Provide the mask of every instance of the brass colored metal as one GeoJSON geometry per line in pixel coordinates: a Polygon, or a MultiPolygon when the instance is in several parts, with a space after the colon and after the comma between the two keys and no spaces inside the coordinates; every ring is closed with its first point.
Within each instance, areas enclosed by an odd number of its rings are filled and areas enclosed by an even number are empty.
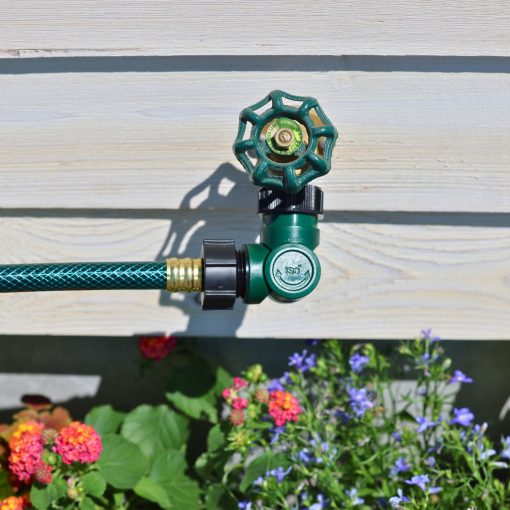
{"type": "Polygon", "coordinates": [[[288,149],[294,142],[295,137],[291,129],[285,128],[280,128],[276,133],[274,137],[276,143],[280,148],[284,149],[288,149]]]}
{"type": "Polygon", "coordinates": [[[201,292],[203,289],[203,259],[201,258],[194,259],[190,258],[170,258],[166,260],[167,268],[167,290],[170,292],[201,292]]]}

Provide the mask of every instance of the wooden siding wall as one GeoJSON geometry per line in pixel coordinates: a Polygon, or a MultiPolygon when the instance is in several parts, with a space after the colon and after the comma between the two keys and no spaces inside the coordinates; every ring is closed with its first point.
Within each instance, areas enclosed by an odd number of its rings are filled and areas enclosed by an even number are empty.
{"type": "Polygon", "coordinates": [[[0,263],[121,260],[152,260],[170,255],[198,256],[203,237],[235,238],[239,245],[257,239],[256,192],[242,173],[231,152],[239,111],[276,88],[316,97],[341,133],[331,173],[319,182],[326,194],[326,214],[322,224],[322,243],[317,252],[323,264],[323,278],[317,292],[297,304],[281,305],[268,301],[256,307],[237,306],[234,312],[203,313],[192,296],[168,296],[152,290],[0,295],[0,334],[123,335],[160,331],[198,336],[382,338],[405,338],[430,325],[448,339],[510,339],[510,8],[507,2],[380,1],[354,2],[326,0],[285,2],[221,0],[53,0],[0,0],[0,263]]]}

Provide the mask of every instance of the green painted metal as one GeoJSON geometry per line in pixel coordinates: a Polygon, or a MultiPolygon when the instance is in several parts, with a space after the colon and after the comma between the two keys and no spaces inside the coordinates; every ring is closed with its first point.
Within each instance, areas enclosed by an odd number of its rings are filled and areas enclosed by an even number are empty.
{"type": "Polygon", "coordinates": [[[263,225],[260,231],[261,237],[261,242],[271,248],[275,248],[283,244],[291,243],[304,245],[313,251],[319,245],[320,239],[320,232],[318,228],[318,220],[317,215],[293,213],[284,213],[282,214],[267,214],[263,215],[263,225]]]}
{"type": "Polygon", "coordinates": [[[234,153],[248,173],[252,182],[258,186],[266,186],[292,193],[296,193],[314,179],[328,173],[331,167],[332,150],[339,134],[320,106],[317,100],[312,97],[295,96],[276,89],[263,99],[242,111],[240,117],[238,133],[233,146],[234,153]],[[306,131],[308,138],[308,144],[302,144],[290,155],[282,156],[274,145],[268,144],[263,129],[278,118],[290,119],[302,125],[306,131]],[[320,138],[324,141],[320,152],[317,150],[320,138]]]}
{"type": "Polygon", "coordinates": [[[269,295],[270,291],[266,283],[264,272],[264,267],[267,256],[270,250],[262,244],[251,244],[245,246],[247,255],[247,260],[246,269],[248,273],[247,276],[247,283],[246,294],[244,300],[246,304],[257,304],[261,302],[269,295]]]}
{"type": "Polygon", "coordinates": [[[130,289],[166,289],[166,262],[117,262],[115,263],[80,263],[0,265],[0,292],[45,291],[68,290],[130,289]]]}
{"type": "Polygon", "coordinates": [[[316,287],[320,279],[321,270],[319,260],[312,250],[303,245],[297,244],[284,244],[271,251],[266,260],[264,266],[264,275],[267,283],[272,291],[271,295],[276,299],[282,301],[294,301],[300,299],[313,291],[316,287]]]}

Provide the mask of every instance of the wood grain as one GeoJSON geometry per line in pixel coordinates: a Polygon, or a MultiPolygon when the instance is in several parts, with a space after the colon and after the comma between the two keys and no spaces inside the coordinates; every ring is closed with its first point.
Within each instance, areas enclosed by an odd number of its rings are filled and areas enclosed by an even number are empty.
{"type": "MultiPolygon", "coordinates": [[[[247,308],[239,304],[235,312],[202,312],[191,295],[162,295],[156,291],[109,291],[0,294],[0,334],[105,335],[127,335],[161,331],[185,335],[231,337],[272,337],[291,338],[322,337],[387,339],[412,337],[423,327],[433,327],[447,339],[506,339],[510,330],[510,225],[476,226],[377,224],[376,215],[349,214],[321,224],[322,243],[318,251],[324,275],[314,294],[297,303],[284,305],[269,301],[247,308]]],[[[172,221],[144,213],[130,218],[100,217],[89,218],[53,217],[0,217],[0,263],[121,260],[152,260],[165,254],[197,256],[203,237],[235,238],[238,244],[255,241],[260,221],[252,214],[231,215],[227,212],[171,211],[172,221]]]]}
{"type": "Polygon", "coordinates": [[[201,207],[250,211],[255,207],[255,191],[241,171],[231,151],[240,110],[266,95],[271,89],[280,88],[299,94],[316,96],[341,134],[331,173],[318,182],[327,192],[327,208],[337,210],[510,212],[510,74],[444,73],[298,72],[254,72],[58,73],[54,74],[0,75],[0,208],[105,209],[171,209],[195,207],[189,200],[200,192],[211,195],[201,207]]]}
{"type": "Polygon", "coordinates": [[[192,2],[185,0],[56,0],[49,2],[37,0],[3,0],[0,12],[0,55],[4,57],[165,55],[364,55],[510,55],[510,8],[507,2],[420,0],[412,2],[400,0],[353,2],[345,0],[329,0],[278,2],[267,0],[196,0],[192,2]]]}

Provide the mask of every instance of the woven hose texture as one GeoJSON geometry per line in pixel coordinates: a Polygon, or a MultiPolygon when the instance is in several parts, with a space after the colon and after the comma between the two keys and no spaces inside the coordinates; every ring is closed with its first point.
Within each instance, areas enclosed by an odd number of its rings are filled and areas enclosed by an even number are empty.
{"type": "Polygon", "coordinates": [[[83,263],[6,265],[0,266],[0,292],[45,291],[68,290],[130,289],[166,289],[166,262],[118,262],[116,263],[83,263]]]}

